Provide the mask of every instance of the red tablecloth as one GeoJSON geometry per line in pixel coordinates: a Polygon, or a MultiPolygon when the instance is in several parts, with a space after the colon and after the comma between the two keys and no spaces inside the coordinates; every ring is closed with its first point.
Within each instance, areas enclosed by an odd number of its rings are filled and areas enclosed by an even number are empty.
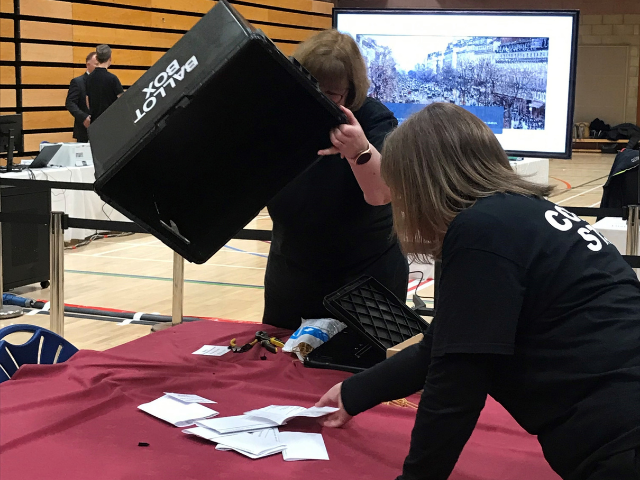
{"type": "MultiPolygon", "coordinates": [[[[81,351],[65,363],[58,365],[30,365],[22,367],[12,379],[0,385],[0,480],[139,480],[144,479],[165,480],[240,480],[255,478],[320,480],[344,478],[393,480],[400,472],[403,459],[407,453],[415,409],[381,405],[357,417],[344,429],[321,429],[331,461],[284,462],[281,455],[252,461],[234,452],[216,451],[213,443],[182,433],[180,429],[148,415],[135,407],[170,392],[198,394],[219,402],[212,406],[222,417],[273,404],[312,406],[326,390],[346,377],[346,373],[306,368],[285,354],[267,354],[267,360],[259,360],[263,350],[257,347],[244,354],[227,354],[222,357],[191,355],[203,345],[227,345],[234,336],[241,343],[255,335],[256,325],[203,321],[190,323],[148,336],[104,352],[81,351]],[[140,441],[150,443],[148,447],[137,446],[140,441]]],[[[479,423],[450,478],[458,480],[558,480],[544,459],[536,439],[526,434],[498,404],[489,398],[479,423]]],[[[320,427],[314,420],[293,420],[285,430],[320,432],[320,427]]],[[[284,336],[291,332],[271,329],[271,333],[284,336]]]]}

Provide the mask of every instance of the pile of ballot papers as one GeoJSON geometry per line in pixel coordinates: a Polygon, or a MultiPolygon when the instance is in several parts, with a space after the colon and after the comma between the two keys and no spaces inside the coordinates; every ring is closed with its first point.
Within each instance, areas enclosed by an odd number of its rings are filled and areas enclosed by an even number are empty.
{"type": "Polygon", "coordinates": [[[242,415],[214,418],[218,412],[200,404],[203,403],[216,403],[197,395],[166,393],[163,397],[139,406],[140,410],[170,423],[177,427],[196,426],[182,431],[187,434],[197,436],[218,444],[215,450],[234,451],[253,459],[263,458],[281,452],[285,461],[306,460],[329,460],[328,454],[321,434],[297,432],[280,432],[278,427],[297,417],[319,417],[335,412],[338,408],[330,407],[270,406],[246,412],[242,415]]]}

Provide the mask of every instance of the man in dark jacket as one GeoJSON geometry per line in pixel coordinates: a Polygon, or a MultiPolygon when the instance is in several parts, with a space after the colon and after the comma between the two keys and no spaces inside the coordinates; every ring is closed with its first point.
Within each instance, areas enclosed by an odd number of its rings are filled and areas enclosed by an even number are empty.
{"type": "Polygon", "coordinates": [[[87,91],[87,104],[91,117],[91,121],[95,122],[101,114],[123,94],[123,88],[118,78],[107,70],[111,66],[112,60],[112,52],[110,46],[102,44],[97,46],[96,51],[98,64],[86,83],[87,91]]]}
{"type": "Polygon", "coordinates": [[[68,111],[72,114],[75,119],[74,123],[73,138],[82,143],[88,142],[88,136],[87,129],[91,121],[91,117],[86,102],[86,79],[98,64],[95,50],[86,57],[86,72],[82,75],[71,80],[70,85],[65,104],[68,111]]]}

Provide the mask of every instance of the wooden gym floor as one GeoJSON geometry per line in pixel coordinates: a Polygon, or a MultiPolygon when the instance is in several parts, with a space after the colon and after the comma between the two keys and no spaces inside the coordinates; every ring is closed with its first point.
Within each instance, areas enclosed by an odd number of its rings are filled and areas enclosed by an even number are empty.
{"type": "MultiPolygon", "coordinates": [[[[171,315],[172,271],[172,251],[151,235],[137,235],[97,240],[83,247],[65,251],[65,304],[171,315]]],[[[268,242],[233,240],[204,265],[185,264],[185,288],[184,315],[241,321],[260,322],[263,308],[263,279],[269,247],[268,242]]],[[[558,187],[550,200],[565,206],[599,206],[602,190],[614,159],[614,155],[576,154],[572,160],[550,160],[550,183],[558,187]]],[[[65,321],[65,337],[79,348],[103,350],[148,334],[151,327],[138,324],[118,325],[119,320],[109,321],[67,317],[65,321]]],[[[426,298],[433,296],[431,269],[427,266],[414,266],[410,288],[414,290],[419,282],[418,294],[426,298]]],[[[35,284],[10,292],[18,295],[45,300],[49,300],[49,291],[35,284]]],[[[49,315],[35,314],[8,321],[0,321],[0,327],[13,323],[28,323],[49,327],[49,315]]],[[[271,229],[271,221],[265,209],[247,228],[271,229]]],[[[13,337],[9,340],[19,344],[21,339],[13,337]]]]}

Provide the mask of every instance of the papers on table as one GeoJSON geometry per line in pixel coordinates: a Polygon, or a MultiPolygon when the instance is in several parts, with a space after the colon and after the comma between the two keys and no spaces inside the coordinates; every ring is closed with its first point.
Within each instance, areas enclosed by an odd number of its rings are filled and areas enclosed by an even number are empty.
{"type": "Polygon", "coordinates": [[[329,460],[328,453],[321,434],[296,432],[279,432],[279,440],[286,445],[286,449],[282,452],[284,461],[313,460],[329,460]]]}
{"type": "Polygon", "coordinates": [[[201,426],[183,430],[184,433],[198,436],[218,444],[215,449],[225,451],[232,450],[254,459],[265,457],[283,451],[286,446],[279,441],[277,428],[270,428],[264,429],[254,432],[247,432],[227,434],[220,434],[213,430],[201,426]]]}
{"type": "Polygon", "coordinates": [[[272,428],[278,425],[275,422],[264,419],[251,417],[244,415],[240,415],[238,416],[224,417],[207,420],[203,420],[196,422],[197,426],[207,428],[215,431],[220,434],[239,433],[239,432],[254,431],[267,428],[272,428]]]}
{"type": "Polygon", "coordinates": [[[177,427],[184,427],[192,425],[198,421],[218,415],[217,411],[208,408],[197,403],[186,403],[166,395],[151,402],[137,406],[139,409],[162,420],[172,424],[177,427]]]}
{"type": "Polygon", "coordinates": [[[296,406],[282,406],[272,405],[259,409],[250,411],[245,413],[246,416],[267,420],[273,422],[278,425],[283,425],[289,420],[296,417],[321,417],[337,411],[340,409],[333,407],[313,407],[307,408],[296,406]]]}
{"type": "Polygon", "coordinates": [[[294,406],[280,406],[274,405],[250,411],[242,415],[218,418],[211,418],[219,413],[199,403],[216,403],[197,395],[166,392],[164,396],[153,401],[138,406],[139,409],[178,427],[197,426],[183,430],[185,434],[194,435],[215,443],[217,450],[233,450],[254,460],[282,452],[285,461],[306,460],[329,460],[328,455],[322,436],[318,434],[295,432],[279,432],[277,426],[282,425],[294,417],[318,417],[332,413],[339,409],[331,407],[309,408],[294,406]]]}
{"type": "Polygon", "coordinates": [[[196,435],[218,444],[215,450],[226,451],[233,450],[250,458],[257,459],[282,452],[284,461],[311,460],[330,460],[321,434],[294,432],[279,432],[277,428],[268,428],[253,432],[247,432],[221,435],[214,431],[203,427],[195,427],[182,431],[188,434],[196,435]]]}
{"type": "Polygon", "coordinates": [[[183,433],[198,436],[207,440],[213,441],[217,441],[217,439],[221,439],[227,435],[234,435],[232,434],[228,434],[224,435],[219,433],[215,431],[204,427],[197,426],[183,430],[183,433]]]}
{"type": "Polygon", "coordinates": [[[263,454],[259,455],[252,454],[252,453],[232,448],[221,444],[217,444],[215,448],[216,450],[225,451],[235,451],[249,458],[254,460],[270,456],[279,453],[285,448],[280,446],[276,448],[271,451],[265,451],[263,454]]]}
{"type": "Polygon", "coordinates": [[[320,408],[316,407],[307,408],[295,406],[271,406],[247,412],[243,415],[224,417],[197,421],[196,426],[207,428],[213,430],[219,434],[226,434],[253,431],[284,425],[289,420],[295,417],[320,417],[339,410],[333,407],[324,407],[320,408]]]}
{"type": "Polygon", "coordinates": [[[198,395],[188,394],[184,394],[164,392],[166,396],[168,396],[178,400],[184,403],[217,403],[217,402],[204,398],[198,395]]]}
{"type": "Polygon", "coordinates": [[[228,346],[219,346],[205,345],[198,350],[192,353],[198,355],[217,356],[221,356],[229,352],[230,350],[228,346]]]}
{"type": "Polygon", "coordinates": [[[274,428],[262,430],[254,433],[242,433],[226,436],[219,440],[216,448],[220,450],[232,450],[255,459],[261,458],[282,452],[287,446],[278,439],[278,430],[274,428]]]}

